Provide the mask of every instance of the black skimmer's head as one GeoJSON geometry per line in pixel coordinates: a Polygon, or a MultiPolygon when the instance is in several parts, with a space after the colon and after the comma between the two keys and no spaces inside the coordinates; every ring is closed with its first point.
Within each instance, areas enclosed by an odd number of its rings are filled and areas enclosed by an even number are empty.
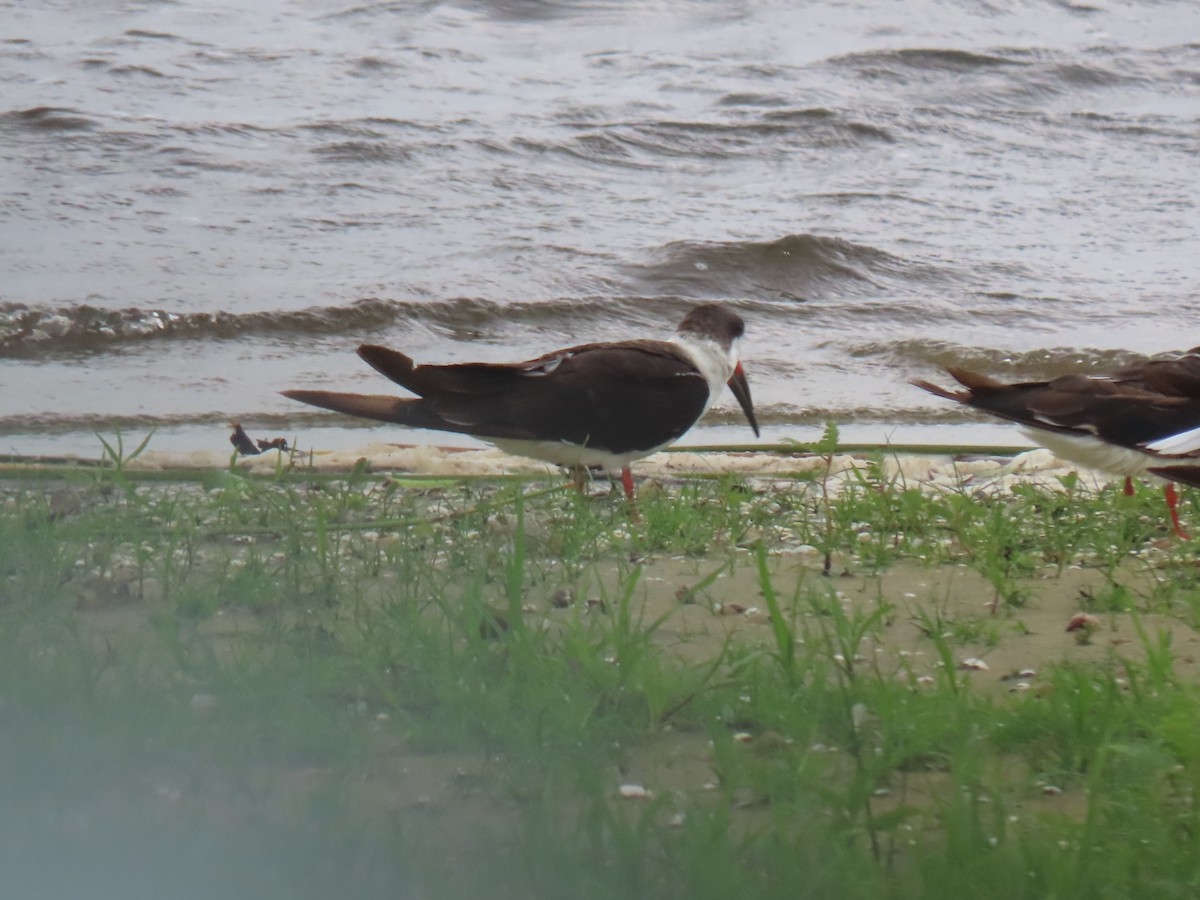
{"type": "MultiPolygon", "coordinates": [[[[936,395],[1016,423],[1034,441],[1064,459],[1091,468],[1126,477],[1126,492],[1133,490],[1129,479],[1146,473],[1172,481],[1200,484],[1200,347],[1174,357],[1148,360],[1102,375],[1067,375],[1047,381],[1005,384],[975,372],[953,367],[946,370],[965,390],[948,390],[918,379],[913,384],[936,395]]],[[[1166,493],[1175,532],[1184,537],[1177,518],[1173,487],[1168,483],[1166,493]]]]}
{"type": "Polygon", "coordinates": [[[717,399],[722,384],[728,384],[757,437],[760,432],[753,407],[749,386],[740,359],[740,345],[746,328],[740,316],[719,304],[707,303],[696,307],[685,316],[672,341],[687,351],[709,384],[709,399],[704,411],[717,399]]]}
{"type": "Polygon", "coordinates": [[[375,345],[362,345],[358,354],[375,369],[418,396],[414,398],[304,390],[284,391],[289,398],[352,415],[416,427],[468,434],[490,442],[504,450],[571,468],[620,469],[630,492],[629,464],[678,440],[708,409],[728,383],[757,436],[758,426],[738,350],[745,326],[739,315],[711,302],[691,309],[670,341],[640,340],[586,344],[562,349],[525,362],[507,364],[475,363],[444,365],[418,365],[402,353],[375,345]]]}

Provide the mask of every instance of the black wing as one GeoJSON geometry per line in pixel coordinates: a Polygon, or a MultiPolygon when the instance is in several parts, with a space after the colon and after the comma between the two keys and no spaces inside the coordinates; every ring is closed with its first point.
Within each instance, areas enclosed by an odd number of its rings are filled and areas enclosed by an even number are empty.
{"type": "Polygon", "coordinates": [[[675,440],[690,428],[701,415],[709,396],[708,382],[680,350],[668,342],[638,341],[581,345],[521,363],[414,366],[408,357],[385,348],[364,345],[359,354],[381,373],[422,396],[418,399],[312,391],[289,391],[284,394],[298,400],[353,415],[413,426],[468,434],[486,438],[563,441],[619,453],[642,450],[675,440]]]}

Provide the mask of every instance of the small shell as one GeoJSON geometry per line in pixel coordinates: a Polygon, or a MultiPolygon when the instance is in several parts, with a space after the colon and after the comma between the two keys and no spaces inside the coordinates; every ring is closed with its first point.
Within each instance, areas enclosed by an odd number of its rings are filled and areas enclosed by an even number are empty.
{"type": "Polygon", "coordinates": [[[959,669],[973,671],[988,671],[990,667],[984,660],[972,657],[961,660],[958,666],[959,669]]]}
{"type": "Polygon", "coordinates": [[[1100,627],[1101,621],[1097,616],[1087,613],[1078,613],[1070,619],[1065,630],[1069,632],[1084,629],[1090,630],[1100,627]]]}
{"type": "Polygon", "coordinates": [[[1063,789],[1059,786],[1047,784],[1042,786],[1042,794],[1046,796],[1055,796],[1063,794],[1063,789]]]}
{"type": "Polygon", "coordinates": [[[622,798],[631,799],[650,799],[654,796],[652,791],[639,784],[630,783],[619,785],[618,792],[622,798]]]}
{"type": "Polygon", "coordinates": [[[866,705],[860,702],[853,705],[851,709],[851,719],[853,727],[857,730],[861,729],[867,722],[868,718],[868,709],[866,705]]]}

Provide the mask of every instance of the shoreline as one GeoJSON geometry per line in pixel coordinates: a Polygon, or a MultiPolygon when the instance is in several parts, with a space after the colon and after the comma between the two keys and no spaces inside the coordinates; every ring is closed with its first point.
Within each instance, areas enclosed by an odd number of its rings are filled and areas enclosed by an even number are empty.
{"type": "MultiPolygon", "coordinates": [[[[789,478],[814,476],[826,469],[836,484],[852,471],[866,469],[880,453],[883,477],[943,487],[992,485],[1005,489],[1018,482],[1053,486],[1075,471],[1081,485],[1098,489],[1118,476],[1077,466],[1042,448],[1026,449],[1008,446],[845,445],[828,458],[803,446],[778,445],[762,448],[748,445],[692,446],[676,446],[633,463],[634,480],[731,475],[760,478],[789,478]]],[[[181,476],[231,468],[249,475],[271,475],[283,467],[297,473],[307,471],[332,475],[366,467],[373,473],[435,478],[555,477],[562,471],[559,467],[487,448],[373,442],[351,449],[266,451],[259,455],[232,457],[232,452],[149,450],[123,460],[120,468],[132,476],[179,472],[181,476]]],[[[112,467],[111,460],[68,454],[60,456],[0,456],[0,480],[12,473],[51,475],[65,470],[112,467]]],[[[605,481],[604,473],[596,473],[595,481],[605,481]]]]}

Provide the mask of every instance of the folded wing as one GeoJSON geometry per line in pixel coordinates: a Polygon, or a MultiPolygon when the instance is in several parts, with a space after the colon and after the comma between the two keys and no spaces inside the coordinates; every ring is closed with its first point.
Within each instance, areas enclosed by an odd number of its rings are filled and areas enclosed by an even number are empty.
{"type": "Polygon", "coordinates": [[[632,342],[582,345],[522,363],[507,364],[417,365],[403,353],[372,345],[361,346],[359,355],[380,373],[418,395],[419,399],[305,390],[285,391],[287,397],[347,414],[416,427],[456,432],[486,438],[557,441],[601,448],[617,454],[665,444],[678,438],[699,418],[708,400],[708,383],[682,352],[669,342],[632,342]]]}
{"type": "Polygon", "coordinates": [[[949,368],[948,373],[967,389],[963,391],[950,391],[920,380],[913,383],[937,395],[1035,429],[1096,437],[1110,444],[1144,450],[1147,444],[1200,426],[1200,369],[1171,360],[1145,363],[1102,377],[1070,375],[1048,381],[1005,384],[963,369],[949,368]]]}

